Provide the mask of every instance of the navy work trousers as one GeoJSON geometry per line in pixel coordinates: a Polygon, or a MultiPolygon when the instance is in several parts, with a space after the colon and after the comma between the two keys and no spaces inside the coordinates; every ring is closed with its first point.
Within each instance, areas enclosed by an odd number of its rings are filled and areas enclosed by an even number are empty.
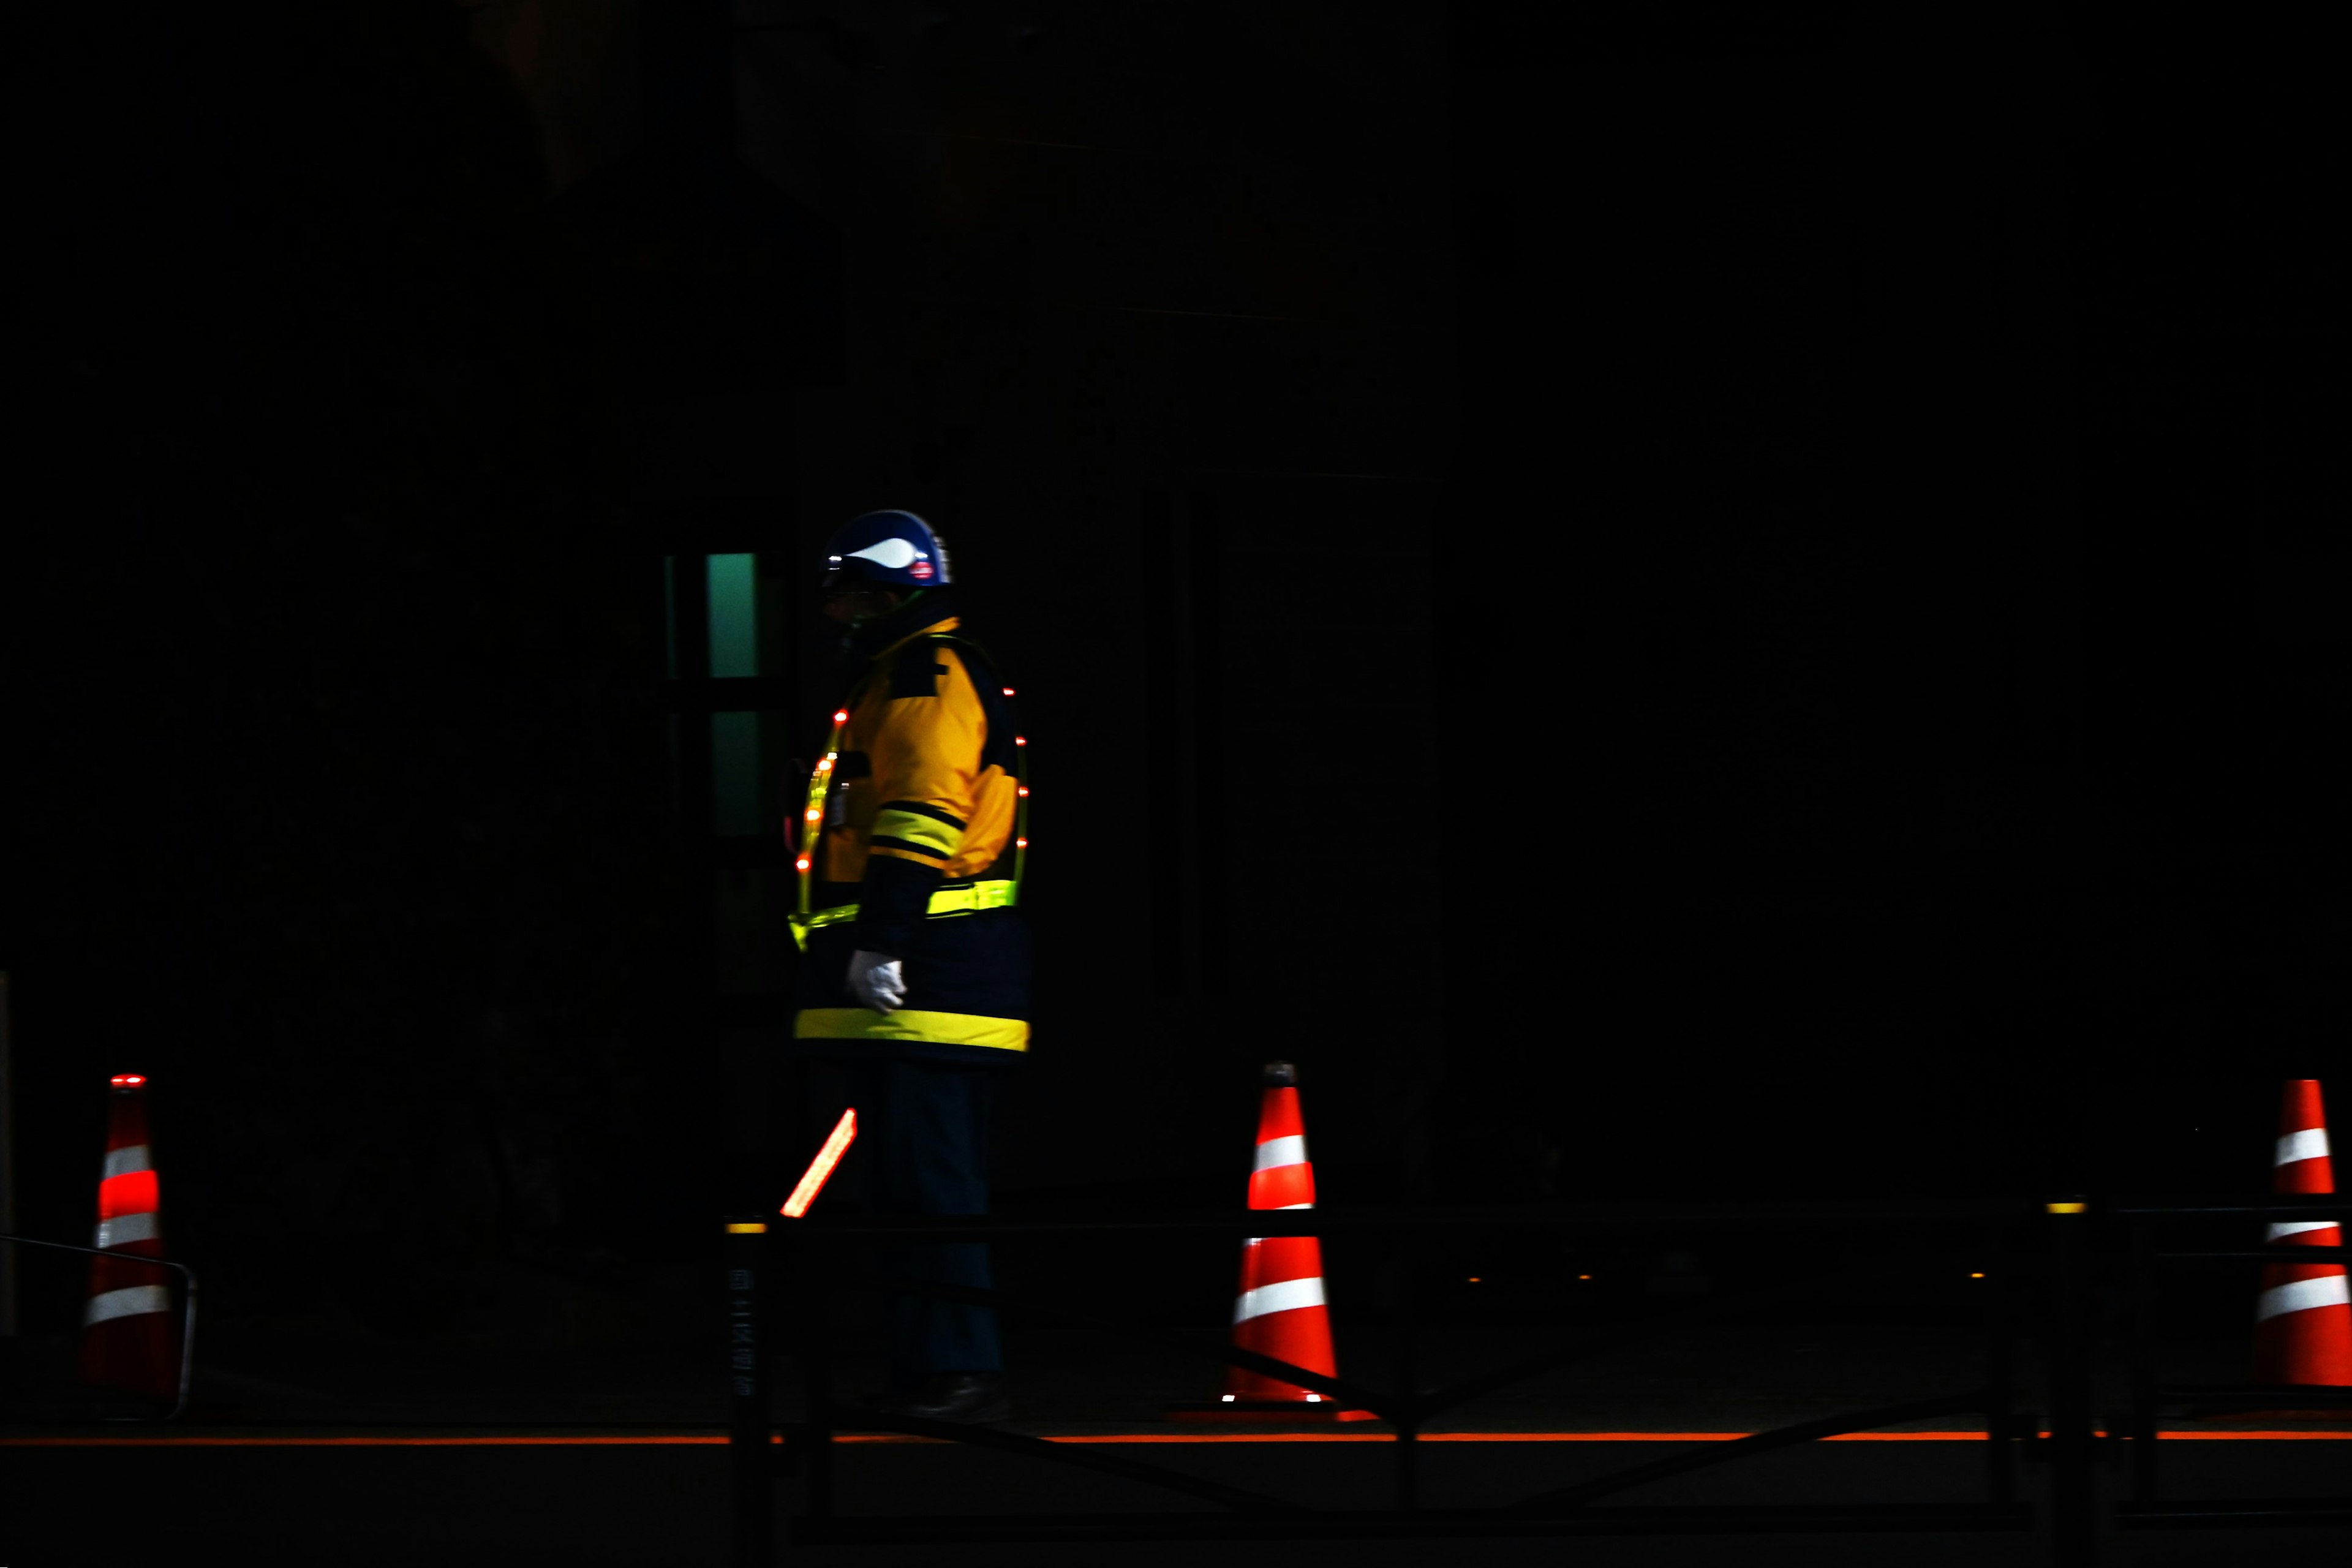
{"type": "MultiPolygon", "coordinates": [[[[849,1190],[840,1194],[879,1215],[981,1215],[987,1212],[986,1161],[990,1121],[1002,1074],[996,1070],[908,1060],[843,1062],[810,1062],[811,1113],[828,1129],[846,1105],[857,1111],[858,1134],[836,1177],[849,1190]]],[[[902,1387],[930,1373],[995,1372],[1003,1369],[996,1315],[991,1308],[909,1294],[893,1298],[889,1346],[891,1380],[902,1387]]],[[[922,1243],[886,1250],[878,1263],[885,1277],[992,1289],[988,1247],[982,1243],[922,1243]]]]}

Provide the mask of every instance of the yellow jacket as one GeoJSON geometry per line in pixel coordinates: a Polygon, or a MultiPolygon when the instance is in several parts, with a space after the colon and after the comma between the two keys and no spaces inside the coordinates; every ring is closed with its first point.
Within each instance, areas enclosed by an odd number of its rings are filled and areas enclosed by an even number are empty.
{"type": "Polygon", "coordinates": [[[900,859],[938,870],[945,882],[985,879],[1011,849],[1018,805],[1015,760],[1006,753],[1016,738],[992,734],[991,709],[1004,710],[1003,687],[983,688],[966,654],[952,644],[930,640],[958,629],[961,618],[950,615],[898,640],[878,653],[849,700],[814,874],[820,884],[861,884],[866,879],[869,856],[900,859]]]}
{"type": "Polygon", "coordinates": [[[973,1064],[1003,1064],[1028,1048],[1028,937],[1012,897],[1024,855],[1020,745],[1011,696],[977,647],[962,639],[937,589],[860,632],[872,655],[835,720],[835,732],[808,795],[816,830],[796,860],[803,902],[795,924],[803,941],[794,1036],[801,1048],[860,1058],[890,1054],[973,1064]],[[859,949],[904,960],[906,1004],[886,1016],[862,1005],[845,985],[848,960],[859,949]]]}

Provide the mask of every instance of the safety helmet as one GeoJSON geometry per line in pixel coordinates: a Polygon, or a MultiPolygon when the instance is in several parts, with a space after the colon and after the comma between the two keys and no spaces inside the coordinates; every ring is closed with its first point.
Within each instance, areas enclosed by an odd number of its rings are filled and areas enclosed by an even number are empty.
{"type": "Polygon", "coordinates": [[[942,542],[929,525],[909,511],[887,510],[866,513],[842,527],[829,542],[825,585],[837,585],[845,575],[877,584],[916,589],[941,586],[950,582],[949,561],[942,542]]]}

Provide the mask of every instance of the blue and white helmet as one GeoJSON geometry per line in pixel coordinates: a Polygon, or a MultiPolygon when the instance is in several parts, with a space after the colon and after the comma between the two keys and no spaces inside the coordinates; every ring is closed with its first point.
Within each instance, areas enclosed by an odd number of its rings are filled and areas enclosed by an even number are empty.
{"type": "Polygon", "coordinates": [[[829,543],[825,583],[832,585],[846,574],[884,585],[918,589],[945,585],[952,580],[943,542],[927,522],[909,511],[887,510],[866,513],[842,527],[829,543]]]}

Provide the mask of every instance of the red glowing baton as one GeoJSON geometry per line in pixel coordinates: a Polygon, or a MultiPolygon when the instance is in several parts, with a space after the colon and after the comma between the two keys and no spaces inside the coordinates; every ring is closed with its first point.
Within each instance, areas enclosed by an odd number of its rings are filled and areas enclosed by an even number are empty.
{"type": "Polygon", "coordinates": [[[801,1218],[814,1201],[857,1132],[855,1108],[846,1109],[780,1211],[786,1217],[801,1218]]]}

